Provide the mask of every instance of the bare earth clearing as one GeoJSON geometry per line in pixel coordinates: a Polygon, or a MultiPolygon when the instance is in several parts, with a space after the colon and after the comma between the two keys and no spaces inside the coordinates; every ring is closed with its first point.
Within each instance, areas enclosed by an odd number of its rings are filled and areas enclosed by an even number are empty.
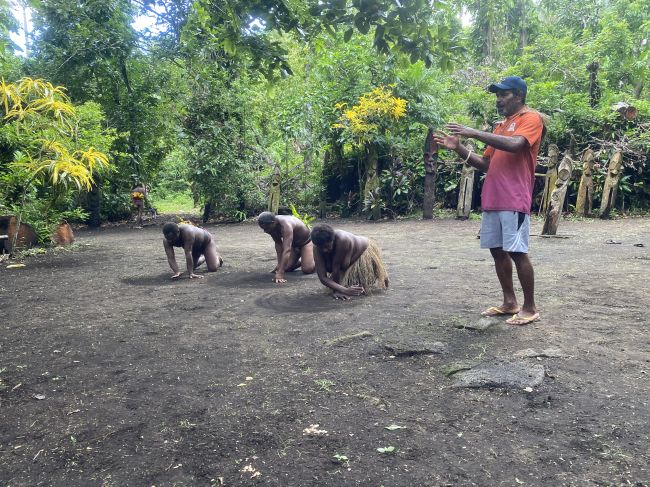
{"type": "MultiPolygon", "coordinates": [[[[563,221],[559,231],[570,238],[531,238],[531,256],[535,265],[541,321],[527,327],[509,327],[500,323],[481,331],[463,327],[478,322],[478,311],[500,303],[500,292],[489,253],[478,248],[476,221],[333,222],[337,226],[379,241],[391,276],[391,288],[386,292],[338,303],[329,297],[315,275],[289,274],[286,286],[271,283],[274,254],[272,240],[253,223],[206,226],[214,234],[225,261],[223,269],[200,280],[172,281],[162,247],[161,225],[78,232],[79,249],[28,258],[25,269],[0,269],[0,484],[4,486],[248,486],[574,486],[650,486],[650,342],[649,331],[650,218],[609,221],[563,221]],[[533,387],[455,387],[458,376],[447,367],[463,360],[474,365],[496,361],[544,367],[543,382],[533,387]],[[317,423],[320,434],[303,431],[317,423]]],[[[536,221],[532,233],[539,233],[542,222],[536,221]]]]}

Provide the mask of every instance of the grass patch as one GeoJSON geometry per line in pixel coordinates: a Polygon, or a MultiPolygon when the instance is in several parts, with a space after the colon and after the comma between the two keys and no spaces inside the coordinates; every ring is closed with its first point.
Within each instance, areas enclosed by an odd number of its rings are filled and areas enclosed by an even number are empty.
{"type": "Polygon", "coordinates": [[[200,215],[200,209],[194,206],[192,195],[188,193],[176,193],[162,197],[154,192],[150,196],[151,203],[156,209],[159,214],[170,213],[186,213],[200,215]]]}

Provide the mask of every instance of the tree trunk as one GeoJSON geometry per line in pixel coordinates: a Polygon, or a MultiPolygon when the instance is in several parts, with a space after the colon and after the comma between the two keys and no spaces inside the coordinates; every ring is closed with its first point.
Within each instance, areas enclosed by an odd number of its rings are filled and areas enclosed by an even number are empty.
{"type": "Polygon", "coordinates": [[[548,150],[548,162],[547,171],[545,177],[545,181],[544,188],[538,214],[546,213],[551,195],[555,187],[555,185],[558,175],[558,171],[557,166],[559,158],[559,150],[556,144],[550,144],[548,150]]]}
{"type": "Polygon", "coordinates": [[[88,222],[88,226],[92,228],[98,228],[101,223],[101,178],[96,173],[93,177],[94,181],[90,191],[87,194],[87,210],[89,214],[88,222]]]}
{"type": "Polygon", "coordinates": [[[609,161],[607,174],[603,189],[600,211],[600,218],[605,219],[609,218],[609,214],[615,202],[618,184],[620,177],[620,171],[622,163],[622,152],[618,149],[609,161]]]}
{"type": "MultiPolygon", "coordinates": [[[[457,207],[457,212],[456,219],[468,219],[472,208],[472,204],[475,175],[475,169],[467,163],[462,165],[461,176],[459,183],[459,191],[457,207]]],[[[466,146],[472,151],[474,151],[474,146],[469,141],[466,146]]]]}
{"type": "Polygon", "coordinates": [[[423,203],[423,219],[432,219],[435,202],[435,187],[437,176],[438,148],[437,144],[433,138],[433,129],[429,128],[425,141],[424,148],[424,153],[423,157],[425,170],[424,196],[423,203]]]}
{"type": "MultiPolygon", "coordinates": [[[[367,150],[367,168],[366,181],[364,189],[364,199],[367,199],[370,193],[371,193],[378,198],[375,190],[379,188],[378,163],[378,154],[377,145],[373,143],[370,143],[366,146],[367,150]]],[[[381,217],[381,206],[378,201],[370,210],[370,217],[374,220],[379,220],[381,217]]]]}
{"type": "Polygon", "coordinates": [[[280,175],[278,171],[273,174],[270,187],[268,203],[267,210],[275,214],[277,214],[279,208],[280,198],[280,175]]]}
{"type": "Polygon", "coordinates": [[[583,172],[580,181],[576,206],[576,214],[579,216],[588,216],[592,214],[593,194],[594,185],[593,180],[594,156],[592,149],[586,149],[582,156],[582,164],[583,172]]]}
{"type": "Polygon", "coordinates": [[[563,208],[566,195],[572,172],[572,160],[566,153],[558,168],[558,172],[557,179],[548,204],[542,231],[542,235],[556,235],[560,216],[563,208]]]}
{"type": "Polygon", "coordinates": [[[202,217],[202,222],[205,223],[207,222],[212,214],[213,210],[214,202],[212,199],[208,199],[204,205],[204,209],[202,217]]]}

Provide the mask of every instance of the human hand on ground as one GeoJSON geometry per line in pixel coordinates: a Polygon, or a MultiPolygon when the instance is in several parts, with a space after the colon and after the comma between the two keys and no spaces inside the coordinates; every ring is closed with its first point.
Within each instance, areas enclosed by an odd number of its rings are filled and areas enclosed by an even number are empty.
{"type": "Polygon", "coordinates": [[[282,277],[280,278],[276,276],[276,277],[273,278],[272,281],[279,284],[281,283],[285,283],[288,281],[282,277]]]}
{"type": "Polygon", "coordinates": [[[361,286],[355,285],[354,286],[350,286],[346,288],[347,290],[347,295],[350,296],[357,296],[365,293],[365,289],[361,286]]]}
{"type": "Polygon", "coordinates": [[[199,279],[204,277],[204,276],[192,273],[190,273],[189,276],[190,279],[199,279]]]}
{"type": "Polygon", "coordinates": [[[175,274],[171,276],[171,279],[175,279],[179,278],[182,274],[182,272],[176,272],[175,274]]]}
{"type": "Polygon", "coordinates": [[[338,291],[334,291],[333,294],[333,298],[337,300],[349,300],[350,298],[349,296],[343,293],[338,291]]]}

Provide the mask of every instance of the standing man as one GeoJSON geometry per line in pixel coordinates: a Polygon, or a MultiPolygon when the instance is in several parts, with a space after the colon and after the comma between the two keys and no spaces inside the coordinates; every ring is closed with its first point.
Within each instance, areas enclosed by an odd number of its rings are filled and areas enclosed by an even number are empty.
{"type": "Polygon", "coordinates": [[[138,181],[131,191],[132,203],[137,213],[136,220],[136,228],[142,228],[142,215],[144,207],[145,200],[147,192],[146,187],[138,181]]]}
{"type": "Polygon", "coordinates": [[[527,85],[521,77],[508,76],[499,83],[490,85],[488,91],[495,94],[497,112],[506,118],[498,123],[492,134],[454,123],[447,124],[448,133],[443,132],[433,135],[436,142],[455,152],[466,162],[487,173],[482,189],[481,204],[483,212],[480,235],[481,247],[490,249],[503,293],[503,304],[491,307],[482,312],[483,316],[514,314],[506,323],[514,325],[525,325],[540,319],[534,300],[534,273],[532,264],[528,256],[528,246],[530,223],[530,214],[537,156],[545,130],[542,115],[526,106],[527,85]],[[488,145],[482,156],[474,153],[460,142],[460,137],[477,139],[488,145]],[[525,299],[520,308],[513,288],[513,260],[525,299]]]}
{"type": "Polygon", "coordinates": [[[269,234],[274,239],[277,258],[277,265],[271,272],[276,273],[273,282],[280,283],[286,283],[285,272],[290,272],[300,267],[304,274],[312,274],[315,270],[313,251],[309,228],[299,219],[293,216],[285,215],[275,215],[270,212],[262,212],[258,218],[258,223],[265,233],[269,234]]]}
{"type": "Polygon", "coordinates": [[[194,273],[194,270],[205,261],[209,272],[215,272],[223,265],[223,260],[219,255],[213,237],[208,231],[190,224],[177,224],[170,221],[164,225],[162,230],[164,235],[163,245],[167,256],[169,265],[175,274],[171,278],[176,279],[182,275],[175,258],[174,247],[181,247],[184,252],[186,262],[188,277],[191,279],[204,277],[194,273]]]}

